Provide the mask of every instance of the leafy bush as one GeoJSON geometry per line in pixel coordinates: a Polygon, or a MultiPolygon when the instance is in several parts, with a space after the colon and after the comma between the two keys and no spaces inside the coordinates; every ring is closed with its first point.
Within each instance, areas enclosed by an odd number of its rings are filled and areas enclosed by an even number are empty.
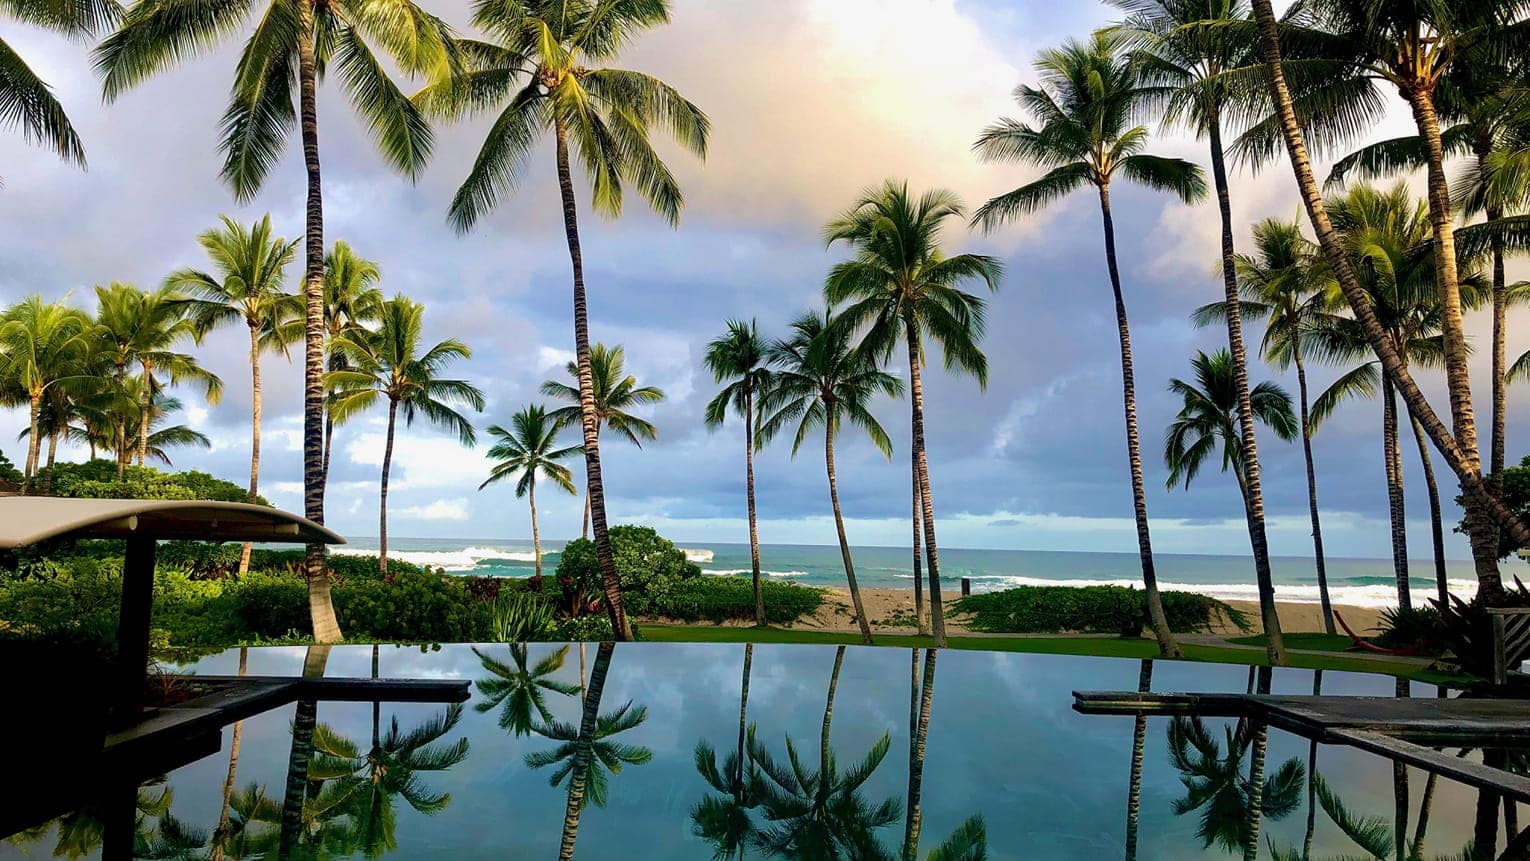
{"type": "MultiPolygon", "coordinates": [[[[651,589],[662,589],[668,582],[701,577],[700,567],[686,559],[683,551],[648,526],[618,525],[609,530],[614,566],[624,598],[638,596],[651,589]]],[[[603,601],[603,587],[594,542],[581,538],[568,543],[561,553],[555,576],[564,597],[562,605],[573,615],[597,610],[603,601]]]]}
{"type": "MultiPolygon", "coordinates": [[[[1147,620],[1146,595],[1138,590],[1115,586],[1022,586],[1006,590],[969,596],[953,604],[954,611],[973,615],[968,625],[974,631],[994,633],[1100,633],[1139,636],[1147,620]]],[[[1164,608],[1171,630],[1185,632],[1209,630],[1214,613],[1222,613],[1239,628],[1248,629],[1245,615],[1220,601],[1193,593],[1161,592],[1164,608]]]]}
{"type": "Polygon", "coordinates": [[[101,650],[114,651],[121,596],[120,573],[89,559],[50,566],[50,576],[8,580],[0,591],[0,629],[10,638],[100,644],[101,650]]]}
{"type": "MultiPolygon", "coordinates": [[[[628,611],[634,615],[658,617],[689,622],[705,620],[716,623],[732,620],[754,620],[755,605],[751,581],[741,578],[717,576],[670,580],[646,592],[625,597],[628,611]]],[[[818,589],[786,583],[764,582],[761,587],[767,622],[778,624],[789,623],[816,612],[823,602],[823,592],[818,589]]]]}
{"type": "MultiPolygon", "coordinates": [[[[1439,614],[1439,640],[1455,657],[1457,663],[1465,672],[1483,679],[1491,679],[1494,667],[1494,653],[1491,615],[1484,604],[1477,598],[1468,603],[1450,594],[1450,604],[1442,607],[1437,599],[1430,599],[1439,614]]],[[[1506,595],[1501,605],[1507,607],[1530,607],[1530,590],[1516,576],[1514,586],[1505,588],[1506,595]]]]}
{"type": "Polygon", "coordinates": [[[491,637],[494,642],[519,643],[547,640],[554,629],[554,608],[548,600],[534,593],[506,591],[494,600],[490,629],[491,637]]]}
{"type": "Polygon", "coordinates": [[[269,574],[250,574],[228,589],[224,597],[226,609],[236,620],[240,633],[268,637],[283,637],[289,632],[307,632],[312,628],[308,602],[307,585],[299,579],[269,574]]]}
{"type": "Polygon", "coordinates": [[[1380,613],[1380,634],[1374,638],[1377,645],[1390,649],[1407,649],[1417,647],[1428,649],[1435,648],[1440,641],[1440,613],[1433,607],[1424,606],[1407,609],[1389,608],[1380,613]]]}
{"type": "MultiPolygon", "coordinates": [[[[579,642],[609,642],[615,640],[613,627],[608,615],[591,613],[563,620],[554,629],[552,639],[556,641],[579,642]]],[[[633,630],[636,637],[637,628],[634,624],[633,630]]]]}
{"type": "Polygon", "coordinates": [[[333,590],[340,627],[350,636],[412,642],[479,642],[488,635],[492,620],[492,605],[473,599],[461,579],[412,572],[401,574],[390,584],[375,580],[350,584],[333,590]]]}
{"type": "MultiPolygon", "coordinates": [[[[249,502],[248,489],[199,471],[166,472],[147,466],[127,466],[120,481],[116,477],[116,464],[101,458],[84,463],[58,463],[53,468],[51,492],[55,496],[81,498],[120,498],[166,500],[205,500],[235,502],[249,502]]],[[[257,504],[270,505],[264,498],[257,498],[257,504]]]]}

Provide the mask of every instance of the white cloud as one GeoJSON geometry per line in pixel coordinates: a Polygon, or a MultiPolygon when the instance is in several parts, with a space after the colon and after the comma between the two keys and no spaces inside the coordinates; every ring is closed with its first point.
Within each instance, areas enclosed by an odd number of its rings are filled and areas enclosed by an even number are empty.
{"type": "Polygon", "coordinates": [[[469,516],[467,498],[454,498],[452,499],[438,499],[426,505],[403,507],[390,513],[401,519],[436,520],[466,520],[469,516]]]}

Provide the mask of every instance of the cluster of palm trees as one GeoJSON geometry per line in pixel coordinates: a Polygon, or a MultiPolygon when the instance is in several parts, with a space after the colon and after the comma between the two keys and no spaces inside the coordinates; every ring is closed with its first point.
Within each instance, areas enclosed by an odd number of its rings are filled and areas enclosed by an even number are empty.
{"type": "MultiPolygon", "coordinates": [[[[683,206],[681,188],[649,140],[656,129],[699,157],[706,153],[709,123],[704,113],[667,84],[642,72],[598,65],[613,61],[639,34],[668,21],[668,3],[618,0],[543,0],[478,8],[472,22],[483,38],[464,37],[413,0],[385,7],[352,0],[275,0],[262,6],[228,5],[187,14],[180,0],[104,0],[63,7],[43,0],[18,0],[3,9],[6,15],[77,37],[104,35],[92,54],[108,102],[147,79],[239,38],[243,41],[227,107],[220,121],[221,178],[241,202],[260,192],[296,131],[304,167],[303,279],[291,344],[301,336],[304,365],[304,514],[321,523],[324,517],[326,402],[337,386],[374,391],[346,399],[363,405],[386,397],[392,407],[407,402],[381,381],[398,369],[384,360],[372,366],[373,384],[328,366],[339,337],[326,320],[324,219],[317,91],[328,69],[390,166],[411,180],[424,169],[434,141],[430,120],[457,120],[482,111],[497,112],[481,150],[448,210],[457,229],[468,231],[513,189],[539,139],[553,137],[565,230],[572,264],[575,349],[591,523],[613,626],[618,638],[631,639],[612,562],[600,470],[597,417],[594,412],[588,315],[571,161],[577,157],[591,183],[595,210],[610,217],[620,214],[625,183],[673,225],[683,206]],[[392,71],[424,82],[411,97],[393,77],[392,71]]],[[[83,166],[84,149],[59,102],[13,50],[0,41],[0,121],[83,166]]],[[[306,565],[314,638],[325,644],[339,640],[322,545],[311,545],[306,565]]],[[[439,409],[404,407],[406,420],[417,412],[453,427],[467,440],[467,426],[439,409]]],[[[440,392],[462,404],[475,405],[477,396],[459,385],[440,392]]],[[[397,331],[408,329],[407,314],[399,312],[397,331]]]]}
{"type": "MultiPolygon", "coordinates": [[[[0,394],[8,405],[25,406],[30,411],[22,492],[48,492],[59,442],[66,441],[87,447],[91,458],[110,452],[121,480],[127,465],[155,460],[168,465],[174,447],[210,447],[208,437],[190,427],[166,423],[183,405],[169,391],[176,384],[197,385],[211,404],[220,399],[224,382],[182,349],[199,343],[217,329],[242,324],[248,331],[251,405],[250,499],[258,499],[261,457],[263,356],[273,352],[285,356],[301,334],[302,297],[288,290],[286,273],[298,244],[275,234],[268,216],[247,226],[227,217],[197,238],[211,266],[175,270],[151,291],[120,282],[95,288],[96,309],[93,315],[61,301],[47,303],[34,294],[0,314],[0,394]]],[[[422,342],[423,306],[401,295],[386,300],[378,287],[381,269],[338,240],[325,258],[324,319],[328,340],[323,471],[326,476],[336,426],[381,401],[388,405],[380,503],[381,565],[385,575],[388,476],[398,415],[408,424],[420,416],[456,432],[465,445],[474,443],[474,428],[458,408],[483,409],[483,395],[471,384],[442,375],[454,360],[470,356],[468,347],[451,339],[427,348],[422,342]]],[[[239,573],[248,567],[249,545],[244,546],[239,573]]]]}

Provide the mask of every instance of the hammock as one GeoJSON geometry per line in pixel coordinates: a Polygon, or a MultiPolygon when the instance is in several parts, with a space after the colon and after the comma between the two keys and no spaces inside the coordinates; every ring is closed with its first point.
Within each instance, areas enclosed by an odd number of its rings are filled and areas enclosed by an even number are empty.
{"type": "Polygon", "coordinates": [[[1389,649],[1378,646],[1365,640],[1353,631],[1351,627],[1347,624],[1336,608],[1333,612],[1335,618],[1342,629],[1350,638],[1352,642],[1350,649],[1391,656],[1414,656],[1420,653],[1422,646],[1416,645],[1399,649],[1389,649]]]}

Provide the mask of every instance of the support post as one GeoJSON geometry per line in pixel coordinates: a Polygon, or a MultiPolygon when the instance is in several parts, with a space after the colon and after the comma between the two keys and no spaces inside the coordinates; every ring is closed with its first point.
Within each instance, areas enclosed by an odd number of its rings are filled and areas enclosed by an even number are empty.
{"type": "Polygon", "coordinates": [[[149,537],[135,536],[127,539],[122,582],[122,593],[117,642],[117,707],[121,715],[133,715],[141,709],[147,675],[152,597],[156,549],[155,540],[149,537]]]}
{"type": "Polygon", "coordinates": [[[1502,687],[1508,684],[1508,658],[1506,652],[1506,619],[1505,615],[1498,613],[1491,614],[1493,661],[1493,685],[1502,687]]]}
{"type": "Polygon", "coordinates": [[[960,581],[960,589],[962,597],[971,596],[971,582],[969,577],[962,577],[960,581]]]}

